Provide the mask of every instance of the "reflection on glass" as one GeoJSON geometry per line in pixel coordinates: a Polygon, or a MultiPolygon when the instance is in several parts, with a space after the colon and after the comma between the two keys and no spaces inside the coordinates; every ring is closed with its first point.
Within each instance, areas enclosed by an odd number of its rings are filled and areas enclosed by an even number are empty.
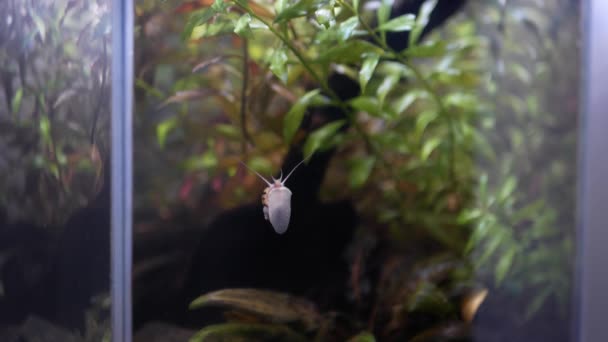
{"type": "Polygon", "coordinates": [[[288,339],[411,341],[564,341],[569,339],[572,274],[579,53],[578,2],[569,0],[476,2],[463,0],[413,1],[150,1],[137,1],[136,69],[134,322],[137,337],[181,335],[182,341],[195,334],[247,340],[288,339]],[[276,187],[260,180],[254,171],[267,178],[283,175],[307,158],[285,184],[292,196],[280,196],[276,187]],[[289,227],[280,235],[264,216],[286,214],[285,206],[290,206],[289,227]]]}
{"type": "Polygon", "coordinates": [[[43,0],[39,1],[8,0],[0,2],[0,341],[100,341],[109,336],[108,302],[110,265],[109,242],[110,226],[108,156],[109,152],[110,28],[109,3],[104,1],[43,0]]]}

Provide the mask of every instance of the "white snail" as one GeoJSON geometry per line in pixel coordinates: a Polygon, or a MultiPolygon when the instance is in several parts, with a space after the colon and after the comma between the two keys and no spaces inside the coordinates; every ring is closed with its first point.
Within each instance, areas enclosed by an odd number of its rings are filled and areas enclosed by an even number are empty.
{"type": "Polygon", "coordinates": [[[279,179],[272,178],[272,182],[270,182],[253,169],[249,168],[246,164],[241,163],[246,167],[253,172],[265,182],[268,186],[262,195],[263,211],[265,219],[270,221],[271,224],[276,233],[283,234],[288,228],[291,212],[291,200],[292,192],[284,185],[290,176],[307,158],[296,165],[287,176],[283,179],[283,175],[282,171],[279,179]]]}

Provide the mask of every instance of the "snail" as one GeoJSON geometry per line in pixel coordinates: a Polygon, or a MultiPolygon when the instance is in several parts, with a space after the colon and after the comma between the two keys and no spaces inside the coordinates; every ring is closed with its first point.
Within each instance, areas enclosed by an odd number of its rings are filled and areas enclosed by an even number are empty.
{"type": "Polygon", "coordinates": [[[272,182],[269,181],[253,169],[249,168],[245,163],[241,162],[246,168],[253,172],[269,186],[265,188],[262,198],[264,218],[270,221],[271,224],[276,233],[281,234],[285,233],[287,231],[291,214],[291,200],[292,192],[284,185],[294,171],[308,158],[306,158],[298,163],[284,179],[282,169],[279,179],[272,177],[272,182]]]}

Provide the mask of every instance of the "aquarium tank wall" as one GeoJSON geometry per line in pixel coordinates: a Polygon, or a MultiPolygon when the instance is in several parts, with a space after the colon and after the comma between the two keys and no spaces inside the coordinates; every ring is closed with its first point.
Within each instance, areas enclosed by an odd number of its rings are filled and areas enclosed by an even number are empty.
{"type": "Polygon", "coordinates": [[[600,267],[603,218],[601,204],[608,191],[601,178],[608,162],[603,162],[599,91],[601,49],[590,49],[599,39],[597,16],[608,13],[608,8],[591,10],[594,1],[558,0],[220,0],[52,1],[6,0],[0,4],[0,304],[0,341],[593,341],[601,335],[601,284],[600,267]]]}

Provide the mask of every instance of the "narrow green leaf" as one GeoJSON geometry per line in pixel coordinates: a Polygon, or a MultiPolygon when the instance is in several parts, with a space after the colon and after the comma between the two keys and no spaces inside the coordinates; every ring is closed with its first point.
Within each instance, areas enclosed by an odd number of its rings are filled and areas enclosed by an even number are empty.
{"type": "Polygon", "coordinates": [[[297,100],[297,101],[291,108],[284,118],[283,127],[283,135],[286,142],[291,142],[300,125],[307,107],[314,98],[320,94],[320,89],[316,89],[307,93],[297,100]]]}
{"type": "Polygon", "coordinates": [[[231,19],[223,18],[218,18],[212,22],[207,23],[194,27],[194,28],[190,37],[192,39],[198,39],[206,37],[212,37],[224,34],[233,33],[234,31],[234,24],[231,19]]]}
{"type": "Polygon", "coordinates": [[[357,13],[358,15],[359,11],[360,0],[353,0],[353,8],[354,8],[356,13],[357,13]]]}
{"type": "Polygon", "coordinates": [[[376,340],[373,334],[368,332],[362,332],[352,337],[346,342],[376,342],[376,340]]]}
{"type": "Polygon", "coordinates": [[[446,45],[445,41],[441,40],[432,41],[421,44],[411,46],[406,49],[402,52],[406,57],[423,58],[444,56],[446,52],[446,45]]]}
{"type": "Polygon", "coordinates": [[[327,145],[336,134],[339,129],[344,125],[345,121],[343,120],[339,120],[327,124],[318,129],[311,133],[306,142],[304,146],[304,155],[312,155],[316,151],[323,148],[328,147],[327,145]]]}
{"type": "MultiPolygon", "coordinates": [[[[531,302],[529,303],[525,313],[523,317],[527,320],[531,319],[542,307],[546,302],[548,298],[552,292],[552,288],[549,286],[545,286],[539,293],[535,295],[531,302]]],[[[545,278],[543,278],[543,282],[546,282],[545,278]]]]}
{"type": "Polygon", "coordinates": [[[390,21],[386,22],[378,27],[378,30],[383,31],[396,32],[407,31],[411,30],[414,26],[416,19],[415,15],[411,14],[405,14],[400,16],[390,20],[390,21]]]}
{"type": "Polygon", "coordinates": [[[379,102],[381,107],[384,105],[384,101],[389,92],[391,91],[398,82],[399,80],[399,75],[387,75],[382,81],[377,90],[377,94],[379,102]]]}
{"type": "Polygon", "coordinates": [[[512,176],[505,181],[501,188],[497,197],[497,200],[502,203],[503,202],[513,193],[517,185],[517,181],[514,176],[513,178],[512,176]]]}
{"type": "Polygon", "coordinates": [[[215,130],[220,134],[228,138],[233,139],[240,139],[241,137],[241,131],[235,126],[231,124],[218,124],[214,126],[215,130]]]}
{"type": "Polygon", "coordinates": [[[419,99],[428,98],[428,94],[426,91],[418,90],[411,90],[397,98],[396,100],[391,103],[391,107],[395,110],[396,113],[400,114],[407,110],[415,101],[419,99]]]}
{"type": "Polygon", "coordinates": [[[357,158],[352,161],[349,176],[349,183],[352,188],[358,188],[366,183],[374,167],[376,159],[372,156],[362,158],[357,158]]]}
{"type": "Polygon", "coordinates": [[[188,171],[211,169],[218,165],[218,159],[213,150],[210,149],[201,155],[195,156],[190,158],[184,162],[184,168],[188,171]]]}
{"type": "Polygon", "coordinates": [[[214,291],[203,295],[195,299],[189,306],[192,309],[211,306],[222,307],[249,313],[277,323],[301,322],[310,327],[315,327],[319,322],[319,314],[314,304],[308,300],[285,293],[266,290],[239,288],[233,288],[214,291]]]}
{"type": "Polygon", "coordinates": [[[215,9],[209,8],[204,8],[199,10],[192,12],[189,17],[182,33],[182,39],[186,40],[191,38],[195,27],[203,24],[210,20],[216,13],[215,9]]]}
{"type": "Polygon", "coordinates": [[[378,7],[377,16],[378,25],[382,26],[382,25],[386,23],[390,16],[391,8],[393,4],[394,0],[381,0],[381,3],[379,9],[378,7]]]}
{"type": "Polygon", "coordinates": [[[422,161],[426,161],[430,156],[433,151],[441,144],[442,140],[441,138],[437,137],[433,137],[425,142],[421,150],[421,154],[420,157],[422,161]]]}
{"type": "Polygon", "coordinates": [[[373,116],[378,117],[382,115],[382,112],[379,100],[375,97],[367,96],[359,96],[349,101],[349,104],[354,108],[359,111],[365,112],[373,116]]]}
{"type": "Polygon", "coordinates": [[[335,24],[335,19],[333,13],[329,8],[324,7],[315,11],[315,17],[318,23],[327,29],[335,24]]]}
{"type": "Polygon", "coordinates": [[[473,221],[478,219],[479,218],[483,215],[483,213],[480,208],[477,208],[473,209],[466,209],[462,211],[459,215],[456,221],[460,224],[466,224],[473,221]]]}
{"type": "Polygon", "coordinates": [[[426,129],[430,123],[437,119],[438,115],[436,111],[432,110],[428,110],[423,112],[416,118],[416,124],[415,131],[414,131],[416,139],[421,139],[426,129]]]}
{"type": "Polygon", "coordinates": [[[156,133],[158,145],[159,145],[161,149],[165,147],[166,139],[170,131],[176,127],[177,123],[176,117],[172,117],[158,124],[156,128],[156,133]]]}
{"type": "Polygon", "coordinates": [[[411,31],[409,37],[409,46],[413,46],[416,45],[424,29],[428,23],[430,15],[436,6],[438,0],[427,0],[422,5],[418,14],[416,18],[416,22],[414,27],[411,31]]]}
{"type": "Polygon", "coordinates": [[[50,144],[51,142],[51,124],[47,116],[41,116],[40,118],[39,125],[39,129],[42,137],[46,144],[50,144]]]}
{"type": "Polygon", "coordinates": [[[505,254],[501,256],[497,264],[496,268],[495,277],[495,281],[497,285],[500,285],[505,278],[508,272],[511,268],[514,258],[516,254],[516,248],[511,248],[505,254]]]}
{"type": "Polygon", "coordinates": [[[305,16],[309,13],[313,12],[325,5],[325,0],[301,0],[293,2],[290,6],[285,7],[276,17],[274,21],[275,23],[279,23],[288,21],[292,19],[305,16]]]}
{"type": "Polygon", "coordinates": [[[347,19],[341,23],[340,24],[337,31],[338,35],[338,39],[343,42],[347,40],[352,37],[353,34],[359,25],[359,19],[356,15],[347,19]]]}
{"type": "Polygon", "coordinates": [[[46,29],[45,24],[43,19],[38,15],[36,10],[32,10],[28,12],[31,16],[37,29],[39,34],[42,41],[45,41],[46,33],[46,29]]]}
{"type": "Polygon", "coordinates": [[[324,52],[322,52],[318,58],[318,61],[322,63],[346,64],[353,63],[359,63],[363,55],[367,55],[370,53],[382,54],[383,50],[371,43],[360,40],[351,40],[342,44],[338,44],[324,52]]]}
{"type": "Polygon", "coordinates": [[[488,226],[488,229],[490,232],[487,237],[487,242],[483,246],[483,253],[478,257],[474,261],[478,268],[479,267],[485,265],[488,261],[496,252],[500,246],[506,242],[506,235],[499,226],[493,225],[495,226],[488,226]]]}
{"type": "Polygon", "coordinates": [[[214,0],[214,2],[211,7],[216,13],[225,13],[229,6],[229,5],[226,1],[222,0],[214,0]]]}
{"type": "Polygon", "coordinates": [[[281,13],[285,8],[288,3],[288,0],[276,0],[274,6],[276,14],[277,13],[281,13]]]}
{"type": "Polygon", "coordinates": [[[361,89],[361,93],[365,93],[366,86],[369,81],[373,75],[375,69],[379,61],[380,57],[378,54],[372,53],[366,56],[363,62],[361,69],[359,73],[359,82],[361,89]]]}
{"type": "Polygon", "coordinates": [[[19,111],[21,106],[23,94],[23,88],[19,88],[16,92],[11,102],[11,109],[13,114],[16,115],[19,111]]]}
{"type": "MultiPolygon", "coordinates": [[[[380,6],[377,11],[377,24],[380,26],[384,25],[388,20],[390,18],[390,14],[392,6],[394,2],[394,0],[381,0],[380,2],[380,6]]],[[[382,41],[382,42],[386,42],[386,31],[380,31],[380,37],[382,41]]]]}
{"type": "Polygon", "coordinates": [[[271,58],[270,65],[270,69],[276,77],[280,79],[284,83],[286,83],[288,78],[287,65],[288,57],[286,47],[282,46],[275,50],[271,58]]]}
{"type": "Polygon", "coordinates": [[[302,342],[307,341],[307,339],[295,332],[287,326],[270,324],[236,323],[222,323],[208,326],[198,332],[188,340],[191,342],[222,341],[236,340],[239,341],[251,340],[255,341],[262,340],[272,340],[302,342]]]}
{"type": "Polygon", "coordinates": [[[249,24],[252,20],[251,16],[247,13],[246,13],[239,18],[235,25],[234,32],[238,35],[246,38],[251,36],[251,30],[249,26],[249,24]]]}
{"type": "Polygon", "coordinates": [[[465,247],[465,253],[469,253],[471,252],[480,245],[481,241],[485,239],[490,232],[492,218],[491,214],[485,216],[481,216],[478,222],[474,227],[473,232],[470,236],[466,246],[465,247]]]}

